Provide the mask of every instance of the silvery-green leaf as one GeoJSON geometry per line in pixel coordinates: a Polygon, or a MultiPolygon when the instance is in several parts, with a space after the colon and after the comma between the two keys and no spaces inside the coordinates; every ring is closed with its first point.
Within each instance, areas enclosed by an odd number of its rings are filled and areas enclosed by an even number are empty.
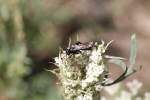
{"type": "Polygon", "coordinates": [[[118,67],[122,68],[125,72],[126,66],[126,65],[122,60],[118,59],[110,59],[109,62],[114,64],[118,65],[118,67]]]}
{"type": "Polygon", "coordinates": [[[117,78],[112,82],[108,83],[101,84],[104,86],[108,86],[118,83],[126,78],[126,76],[125,76],[128,70],[128,68],[126,67],[124,72],[117,78]]]}
{"type": "Polygon", "coordinates": [[[115,59],[126,60],[126,58],[114,56],[106,55],[104,57],[108,59],[115,59]]]}
{"type": "Polygon", "coordinates": [[[134,67],[132,66],[136,63],[135,62],[137,51],[136,37],[136,34],[134,32],[131,37],[131,43],[130,56],[130,60],[129,58],[130,63],[130,67],[134,67]]]}
{"type": "Polygon", "coordinates": [[[129,62],[130,60],[129,67],[126,77],[127,76],[128,76],[136,72],[136,71],[137,70],[133,69],[135,62],[137,50],[136,38],[136,34],[134,32],[131,37],[131,46],[130,55],[129,62]]]}
{"type": "Polygon", "coordinates": [[[142,68],[141,64],[139,67],[133,68],[129,68],[127,74],[124,76],[127,77],[133,74],[139,70],[143,69],[142,68]]]}
{"type": "Polygon", "coordinates": [[[117,67],[121,67],[121,68],[124,72],[117,78],[112,82],[108,83],[101,84],[104,86],[109,86],[117,83],[125,79],[126,77],[125,76],[128,70],[127,66],[126,65],[122,60],[118,59],[112,59],[108,60],[109,62],[117,65],[119,66],[117,67]]]}

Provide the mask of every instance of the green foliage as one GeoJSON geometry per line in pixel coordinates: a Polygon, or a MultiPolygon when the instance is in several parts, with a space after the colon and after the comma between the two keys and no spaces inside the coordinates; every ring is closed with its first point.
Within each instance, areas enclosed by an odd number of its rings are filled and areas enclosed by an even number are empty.
{"type": "Polygon", "coordinates": [[[136,57],[137,49],[136,44],[137,46],[136,41],[136,34],[132,34],[131,39],[131,43],[130,56],[129,60],[130,62],[129,66],[124,63],[121,59],[121,58],[116,59],[116,57],[112,57],[109,61],[111,63],[113,63],[117,65],[122,68],[123,72],[124,71],[122,75],[121,75],[115,80],[111,83],[105,84],[108,85],[112,85],[117,83],[125,79],[129,76],[136,72],[138,70],[135,68],[134,67],[136,57]]]}
{"type": "MultiPolygon", "coordinates": [[[[41,45],[42,43],[41,44],[42,37],[40,38],[41,35],[39,27],[37,24],[29,21],[25,22],[23,21],[26,21],[27,17],[23,17],[25,16],[24,8],[23,7],[27,6],[23,0],[11,0],[13,1],[5,0],[0,0],[0,100],[1,98],[2,97],[7,98],[10,100],[59,100],[60,98],[58,94],[59,93],[57,90],[56,85],[52,83],[52,79],[53,79],[46,71],[37,73],[36,75],[34,74],[32,75],[33,64],[32,60],[34,59],[29,58],[28,49],[27,47],[31,47],[33,46],[36,50],[37,46],[39,49],[41,46],[41,50],[46,49],[43,47],[48,47],[48,38],[43,40],[47,42],[43,44],[47,44],[46,46],[41,45]],[[34,41],[38,41],[37,43],[33,43],[34,41]],[[40,47],[38,47],[38,43],[40,43],[40,47]],[[31,43],[33,45],[28,45],[31,43]],[[39,39],[36,38],[39,37],[39,39]]],[[[29,48],[32,49],[34,48],[29,48]]]]}
{"type": "Polygon", "coordinates": [[[137,46],[136,42],[137,44],[136,38],[136,34],[134,32],[131,37],[131,43],[130,56],[130,60],[129,58],[130,63],[130,67],[134,67],[132,66],[136,63],[135,62],[137,51],[137,46]]]}

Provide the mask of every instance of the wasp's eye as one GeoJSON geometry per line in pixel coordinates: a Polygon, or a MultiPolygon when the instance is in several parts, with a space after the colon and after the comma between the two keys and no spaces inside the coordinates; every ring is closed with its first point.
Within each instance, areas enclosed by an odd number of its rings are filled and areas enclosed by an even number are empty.
{"type": "Polygon", "coordinates": [[[77,45],[82,44],[81,42],[77,41],[75,44],[77,45]]]}

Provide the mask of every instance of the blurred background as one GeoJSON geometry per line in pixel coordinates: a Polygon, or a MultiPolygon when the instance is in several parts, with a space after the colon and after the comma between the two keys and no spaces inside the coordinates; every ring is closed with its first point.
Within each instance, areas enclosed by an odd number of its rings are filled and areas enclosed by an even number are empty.
{"type": "MultiPolygon", "coordinates": [[[[135,74],[129,77],[126,81],[131,80],[135,78],[141,81],[144,85],[143,90],[150,91],[150,80],[149,76],[150,70],[149,71],[150,59],[149,49],[150,45],[150,0],[83,0],[0,0],[0,100],[61,100],[61,96],[59,90],[58,92],[59,85],[56,84],[58,80],[57,80],[56,76],[45,70],[52,69],[57,67],[53,65],[48,62],[52,62],[54,57],[58,56],[59,47],[66,48],[70,37],[72,39],[72,43],[76,41],[77,33],[79,37],[79,40],[83,42],[92,41],[99,41],[102,39],[107,42],[114,40],[107,53],[113,56],[121,56],[129,59],[130,43],[130,37],[133,32],[137,33],[138,54],[136,61],[136,65],[143,65],[143,69],[135,74]]],[[[113,68],[112,73],[120,73],[113,68]]]]}

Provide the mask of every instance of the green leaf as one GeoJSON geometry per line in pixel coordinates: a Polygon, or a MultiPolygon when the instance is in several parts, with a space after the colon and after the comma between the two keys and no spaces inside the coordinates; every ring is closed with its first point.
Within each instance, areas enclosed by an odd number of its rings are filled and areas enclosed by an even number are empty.
{"type": "Polygon", "coordinates": [[[101,85],[105,86],[109,86],[117,83],[125,79],[126,78],[126,74],[128,70],[128,68],[122,60],[118,59],[112,59],[108,61],[111,63],[113,63],[117,65],[123,69],[124,71],[121,75],[112,82],[110,83],[104,83],[101,85]]]}
{"type": "Polygon", "coordinates": [[[134,32],[131,37],[131,44],[130,57],[129,62],[130,60],[130,66],[128,67],[134,67],[132,66],[136,63],[135,62],[137,51],[136,37],[136,34],[134,32]]]}
{"type": "Polygon", "coordinates": [[[121,70],[122,68],[124,72],[117,78],[112,82],[110,83],[104,83],[101,85],[105,86],[109,86],[117,83],[125,79],[126,77],[125,76],[128,70],[127,66],[126,65],[122,60],[118,59],[115,58],[117,57],[113,58],[107,61],[110,63],[112,63],[118,65],[120,68],[121,66],[121,70]]]}
{"type": "Polygon", "coordinates": [[[115,59],[126,60],[126,58],[114,56],[106,55],[104,57],[108,59],[115,59]]]}
{"type": "Polygon", "coordinates": [[[109,62],[115,64],[119,66],[117,67],[121,67],[125,72],[126,66],[126,65],[122,60],[118,59],[110,59],[109,62]]]}
{"type": "Polygon", "coordinates": [[[136,36],[136,35],[134,32],[131,37],[131,48],[130,53],[129,64],[129,68],[127,73],[126,76],[128,76],[136,72],[137,71],[133,68],[134,66],[136,57],[137,51],[136,36]]]}
{"type": "MultiPolygon", "coordinates": [[[[122,61],[124,59],[118,59],[120,58],[116,59],[118,57],[107,57],[112,59],[109,60],[110,63],[113,63],[117,65],[123,69],[124,71],[124,73],[117,78],[117,79],[110,83],[104,84],[102,85],[107,86],[109,86],[117,83],[123,80],[134,73],[137,72],[138,68],[135,68],[137,69],[133,68],[134,66],[137,52],[136,35],[134,32],[131,37],[131,47],[130,54],[129,63],[129,67],[127,67],[125,63],[122,61]]],[[[143,67],[141,66],[139,68],[140,69],[143,67]]]]}
{"type": "Polygon", "coordinates": [[[137,69],[133,68],[129,68],[126,75],[124,76],[127,77],[142,69],[142,65],[139,66],[135,68],[137,69]]]}

